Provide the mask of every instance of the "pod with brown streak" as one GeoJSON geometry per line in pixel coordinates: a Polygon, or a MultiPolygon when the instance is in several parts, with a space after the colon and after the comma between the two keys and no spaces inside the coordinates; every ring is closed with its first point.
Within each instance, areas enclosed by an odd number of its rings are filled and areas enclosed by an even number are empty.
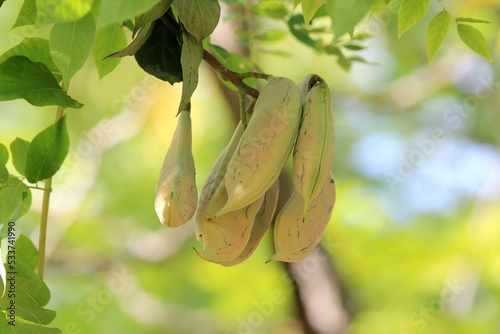
{"type": "Polygon", "coordinates": [[[219,211],[214,214],[215,218],[247,206],[263,196],[270,187],[274,184],[290,154],[298,131],[301,111],[300,93],[298,87],[292,80],[282,77],[273,77],[262,90],[256,102],[252,116],[235,152],[232,157],[224,178],[224,184],[229,199],[219,211]]]}
{"type": "Polygon", "coordinates": [[[225,204],[227,200],[227,193],[224,187],[219,187],[212,197],[207,205],[205,213],[201,222],[201,228],[203,247],[203,251],[194,250],[200,257],[210,262],[219,263],[231,261],[235,260],[244,250],[248,243],[256,216],[260,209],[264,200],[264,196],[247,206],[237,210],[229,212],[221,216],[213,218],[209,218],[225,204]]]}
{"type": "Polygon", "coordinates": [[[219,263],[225,266],[233,266],[242,262],[250,257],[256,249],[265,234],[265,233],[270,225],[276,209],[279,192],[279,182],[278,179],[266,193],[261,207],[255,219],[249,240],[245,248],[239,256],[235,260],[219,263]]]}
{"type": "Polygon", "coordinates": [[[321,191],[316,198],[312,201],[309,209],[304,219],[303,216],[303,208],[305,204],[304,200],[300,194],[295,191],[277,216],[274,229],[274,242],[276,254],[269,259],[268,262],[272,261],[295,262],[303,259],[311,253],[320,240],[326,228],[331,217],[336,197],[335,184],[332,173],[330,172],[322,187],[321,191]]]}
{"type": "Polygon", "coordinates": [[[242,123],[240,122],[237,126],[229,142],[217,159],[209,173],[204,184],[198,201],[196,213],[194,217],[195,234],[198,241],[202,242],[202,234],[201,225],[207,204],[222,181],[228,165],[229,161],[237,147],[244,130],[242,123]]]}
{"type": "Polygon", "coordinates": [[[302,118],[293,154],[293,182],[295,190],[304,198],[304,217],[311,203],[321,191],[325,181],[331,168],[334,151],[335,138],[334,135],[334,121],[331,106],[331,98],[329,89],[327,84],[320,76],[313,74],[308,74],[301,82],[299,86],[303,105],[302,118]]]}

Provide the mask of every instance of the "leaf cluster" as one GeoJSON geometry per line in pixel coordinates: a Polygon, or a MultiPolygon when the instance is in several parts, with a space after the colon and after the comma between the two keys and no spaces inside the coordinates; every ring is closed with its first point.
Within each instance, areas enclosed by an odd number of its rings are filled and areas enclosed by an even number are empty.
{"type": "Polygon", "coordinates": [[[7,249],[15,252],[15,260],[9,259],[4,263],[0,263],[1,267],[1,273],[0,290],[5,291],[1,299],[0,297],[0,304],[2,316],[0,316],[0,333],[28,333],[61,334],[61,330],[46,326],[53,321],[56,315],[55,311],[45,308],[50,299],[50,292],[46,284],[39,278],[35,272],[38,261],[38,252],[35,246],[29,238],[21,234],[15,242],[11,239],[7,239],[7,249]],[[11,321],[9,308],[12,304],[11,301],[15,301],[15,327],[11,321]]]}

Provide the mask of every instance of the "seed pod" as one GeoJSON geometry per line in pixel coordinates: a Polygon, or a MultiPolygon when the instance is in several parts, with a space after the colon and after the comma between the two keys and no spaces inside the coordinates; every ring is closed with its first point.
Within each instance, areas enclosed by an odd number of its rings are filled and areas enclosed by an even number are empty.
{"type": "Polygon", "coordinates": [[[201,225],[207,204],[222,181],[229,162],[239,142],[244,130],[242,123],[240,122],[236,128],[230,141],[224,149],[217,159],[208,175],[202,190],[198,201],[197,210],[194,218],[195,224],[195,234],[199,242],[202,242],[202,236],[201,225]]]}
{"type": "Polygon", "coordinates": [[[166,154],[159,176],[154,203],[156,212],[162,224],[171,227],[177,227],[189,221],[195,213],[197,201],[197,189],[195,179],[195,167],[192,152],[192,136],[190,112],[186,110],[180,113],[176,129],[171,143],[166,154]]]}
{"type": "Polygon", "coordinates": [[[219,187],[207,205],[205,219],[201,222],[201,226],[203,245],[203,251],[194,250],[200,257],[210,262],[219,263],[231,261],[235,260],[243,251],[248,243],[256,216],[260,209],[264,200],[264,196],[258,199],[246,207],[233,211],[218,217],[209,219],[207,215],[216,211],[221,208],[227,200],[227,194],[224,187],[219,187]]]}
{"type": "Polygon", "coordinates": [[[324,80],[317,75],[311,74],[303,79],[299,86],[301,94],[303,106],[302,118],[293,154],[293,182],[295,190],[304,198],[304,209],[303,216],[305,216],[311,202],[319,194],[331,168],[334,151],[335,138],[334,137],[334,121],[331,106],[331,100],[329,88],[324,80]]]}
{"type": "Polygon", "coordinates": [[[239,256],[235,260],[219,263],[225,266],[232,266],[242,262],[251,256],[259,244],[265,233],[270,225],[276,209],[279,192],[279,181],[277,180],[270,189],[266,192],[264,200],[254,222],[249,240],[245,248],[239,256]]]}
{"type": "Polygon", "coordinates": [[[297,85],[288,78],[273,77],[262,90],[256,102],[252,116],[235,152],[232,157],[224,178],[224,183],[228,197],[227,203],[214,216],[218,217],[232,211],[240,209],[254,202],[265,194],[268,189],[274,184],[290,154],[297,134],[301,110],[300,94],[297,85]]]}
{"type": "Polygon", "coordinates": [[[312,201],[309,209],[304,219],[303,216],[303,208],[305,204],[304,200],[301,195],[294,191],[292,195],[278,215],[276,219],[274,230],[274,242],[276,254],[267,261],[274,261],[293,262],[301,260],[311,253],[320,240],[326,228],[331,217],[335,201],[335,183],[331,172],[324,183],[321,191],[317,197],[312,201]]]}

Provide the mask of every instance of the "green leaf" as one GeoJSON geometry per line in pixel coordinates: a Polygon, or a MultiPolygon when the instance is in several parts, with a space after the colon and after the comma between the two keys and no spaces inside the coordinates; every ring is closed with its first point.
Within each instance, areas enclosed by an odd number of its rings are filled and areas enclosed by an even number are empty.
{"type": "Polygon", "coordinates": [[[31,205],[32,198],[30,189],[20,180],[11,176],[7,183],[7,187],[0,189],[0,225],[13,221],[15,221],[28,212],[31,205]]]}
{"type": "Polygon", "coordinates": [[[14,24],[13,28],[21,26],[29,25],[33,25],[35,24],[37,15],[36,0],[24,0],[23,4],[21,8],[15,23],[14,24]]]}
{"type": "MultiPolygon", "coordinates": [[[[0,275],[1,281],[3,285],[2,294],[0,298],[3,298],[5,295],[7,284],[7,273],[5,265],[2,260],[1,262],[0,260],[0,275]]],[[[6,226],[0,226],[4,228],[6,226]]],[[[0,250],[0,256],[1,254],[1,248],[0,250]]]]}
{"type": "Polygon", "coordinates": [[[0,164],[0,184],[3,184],[7,182],[9,178],[9,172],[5,165],[6,164],[0,164]]]}
{"type": "Polygon", "coordinates": [[[159,20],[155,21],[153,30],[144,45],[135,53],[134,57],[141,68],[148,73],[162,80],[167,81],[172,84],[182,81],[181,50],[181,46],[178,41],[176,35],[159,20]]]}
{"type": "Polygon", "coordinates": [[[160,0],[162,1],[155,5],[152,9],[145,13],[140,15],[135,18],[135,23],[133,33],[133,38],[139,29],[148,23],[152,22],[161,17],[169,8],[174,0],[160,0]]]}
{"type": "Polygon", "coordinates": [[[266,1],[255,5],[252,9],[252,12],[257,15],[262,17],[266,17],[281,20],[288,16],[289,11],[286,5],[281,1],[266,1]]]}
{"type": "Polygon", "coordinates": [[[430,0],[403,0],[399,9],[398,20],[398,37],[401,37],[404,32],[406,31],[422,19],[428,10],[430,5],[430,0]]]}
{"type": "Polygon", "coordinates": [[[150,22],[145,25],[139,32],[135,39],[127,46],[121,50],[108,55],[106,58],[118,58],[126,56],[132,56],[144,45],[151,34],[153,30],[154,26],[154,22],[150,22]]]}
{"type": "Polygon", "coordinates": [[[337,60],[338,65],[345,71],[348,72],[350,69],[352,65],[352,61],[350,59],[342,57],[339,57],[337,60]]]}
{"type": "Polygon", "coordinates": [[[401,3],[405,0],[390,0],[388,1],[388,5],[387,7],[388,11],[392,14],[394,14],[398,13],[401,6],[401,3]]]}
{"type": "Polygon", "coordinates": [[[305,23],[304,19],[302,15],[293,15],[287,22],[291,34],[301,42],[306,45],[312,48],[316,49],[316,41],[310,37],[308,32],[305,27],[305,23]]]}
{"type": "Polygon", "coordinates": [[[69,138],[66,126],[66,116],[64,116],[54,124],[50,126],[35,136],[30,145],[26,158],[26,165],[25,172],[27,180],[32,183],[35,183],[53,176],[60,168],[69,150],[69,138]]]}
{"type": "Polygon", "coordinates": [[[390,0],[376,0],[373,5],[370,11],[370,16],[383,9],[386,8],[390,0]]]}
{"type": "Polygon", "coordinates": [[[127,19],[131,19],[150,10],[157,4],[163,0],[143,0],[139,1],[123,0],[101,0],[100,7],[100,14],[98,22],[100,26],[104,26],[113,23],[120,23],[127,20],[127,19]]]}
{"type": "Polygon", "coordinates": [[[218,23],[220,15],[220,6],[218,0],[192,0],[188,1],[182,0],[174,0],[172,5],[174,6],[177,11],[181,22],[190,34],[191,34],[200,42],[212,33],[218,23]]]}
{"type": "Polygon", "coordinates": [[[31,239],[21,233],[16,240],[15,245],[14,245],[17,251],[16,256],[16,260],[20,262],[24,262],[28,267],[31,271],[35,271],[38,265],[38,251],[31,239]]]}
{"type": "Polygon", "coordinates": [[[95,34],[95,21],[91,12],[79,20],[66,23],[61,23],[55,24],[51,31],[49,39],[50,53],[53,60],[56,65],[62,72],[64,87],[67,87],[70,80],[73,76],[84,64],[91,50],[95,34]]]}
{"type": "Polygon", "coordinates": [[[201,43],[197,41],[195,37],[188,32],[183,30],[182,35],[183,40],[181,57],[181,61],[183,81],[181,100],[179,105],[178,114],[184,110],[188,110],[191,97],[197,86],[199,75],[198,71],[203,55],[203,47],[201,43]]]}
{"type": "Polygon", "coordinates": [[[54,77],[44,64],[40,63],[35,63],[23,56],[13,56],[6,61],[0,64],[0,97],[0,101],[19,99],[24,99],[31,104],[37,106],[57,105],[63,107],[81,108],[83,105],[74,100],[63,91],[54,77]]]}
{"type": "Polygon", "coordinates": [[[224,16],[223,19],[224,22],[233,22],[231,21],[238,22],[244,22],[245,20],[245,15],[241,13],[229,13],[224,16]]]}
{"type": "Polygon", "coordinates": [[[493,62],[493,59],[491,57],[487,42],[481,32],[477,29],[469,25],[463,24],[458,24],[457,27],[458,33],[462,41],[472,50],[489,61],[489,62],[493,62]]]}
{"type": "Polygon", "coordinates": [[[327,9],[332,21],[332,28],[336,38],[340,38],[343,34],[348,33],[352,36],[354,32],[354,28],[359,21],[365,16],[376,1],[377,0],[354,0],[350,1],[338,0],[327,0],[327,9]]]}
{"type": "Polygon", "coordinates": [[[302,10],[306,26],[307,27],[308,27],[309,23],[316,13],[319,8],[324,4],[326,0],[303,0],[302,3],[302,10]]]}
{"type": "MultiPolygon", "coordinates": [[[[22,262],[17,263],[18,274],[16,278],[16,283],[20,288],[16,294],[17,316],[31,322],[46,325],[53,321],[56,315],[55,311],[43,308],[42,306],[46,304],[50,298],[50,292],[44,282],[39,279],[36,275],[26,278],[19,274],[19,268],[23,266],[22,262]]],[[[9,299],[4,298],[0,300],[0,307],[4,309],[9,306],[1,300],[4,300],[9,303],[9,299]]]]}
{"type": "Polygon", "coordinates": [[[15,168],[21,175],[25,176],[26,156],[29,149],[30,142],[20,138],[16,138],[10,145],[10,149],[12,153],[12,161],[15,168]]]}
{"type": "Polygon", "coordinates": [[[128,29],[132,32],[133,32],[134,28],[134,24],[131,19],[128,19],[124,21],[121,24],[122,26],[127,28],[128,29]]]}
{"type": "Polygon", "coordinates": [[[294,9],[303,1],[301,0],[294,0],[293,3],[293,9],[294,9]]]}
{"type": "MultiPolygon", "coordinates": [[[[230,70],[236,72],[247,72],[253,70],[253,64],[248,58],[244,58],[219,46],[211,44],[208,44],[207,48],[214,57],[224,66],[230,70]]],[[[222,84],[223,84],[230,89],[236,91],[238,90],[235,85],[227,81],[221,80],[222,84]]],[[[253,78],[249,78],[245,80],[245,84],[246,83],[255,88],[255,81],[253,78]]],[[[263,50],[259,49],[259,52],[263,52],[263,50]]]]}
{"type": "Polygon", "coordinates": [[[1,164],[5,165],[8,161],[9,157],[9,153],[7,148],[4,144],[0,143],[0,164],[1,164]]]}
{"type": "Polygon", "coordinates": [[[366,64],[380,65],[378,63],[374,62],[369,62],[364,59],[365,58],[357,57],[350,57],[351,62],[356,62],[366,64]]]}
{"type": "Polygon", "coordinates": [[[17,45],[10,49],[0,56],[0,63],[15,55],[25,56],[33,62],[41,62],[50,70],[57,82],[61,81],[62,77],[61,73],[57,68],[52,59],[50,55],[49,46],[48,40],[41,38],[36,37],[34,38],[27,38],[17,45]]]}
{"type": "MultiPolygon", "coordinates": [[[[16,286],[16,322],[20,319],[38,324],[46,325],[52,321],[55,317],[54,311],[43,308],[50,301],[50,292],[47,286],[38,276],[34,271],[36,267],[37,263],[38,252],[30,239],[20,234],[14,245],[16,252],[15,274],[16,286]]],[[[9,298],[0,298],[0,308],[5,309],[9,306],[10,302],[9,298]]]]}
{"type": "Polygon", "coordinates": [[[459,17],[454,20],[458,23],[462,22],[475,23],[484,23],[488,24],[491,22],[487,21],[478,19],[470,18],[459,17]]]}
{"type": "Polygon", "coordinates": [[[360,32],[362,33],[355,34],[352,38],[352,40],[356,40],[360,41],[368,39],[372,37],[373,36],[369,34],[364,32],[360,32]]]}
{"type": "Polygon", "coordinates": [[[344,44],[343,47],[345,47],[347,49],[354,51],[358,51],[364,49],[364,47],[360,45],[356,44],[348,43],[349,44],[344,44]]]}
{"type": "Polygon", "coordinates": [[[265,54],[272,55],[284,58],[289,58],[293,56],[293,54],[289,52],[285,51],[281,49],[266,49],[260,48],[257,50],[261,53],[265,54]]]}
{"type": "Polygon", "coordinates": [[[225,49],[219,46],[211,44],[209,47],[211,52],[217,60],[223,64],[227,68],[233,71],[238,72],[247,72],[251,70],[253,65],[251,61],[236,54],[231,52],[229,52],[225,49]]]}
{"type": "Polygon", "coordinates": [[[268,30],[262,33],[255,36],[256,39],[260,41],[267,42],[275,42],[280,40],[286,37],[287,33],[287,32],[282,30],[272,29],[273,30],[268,30]]]}
{"type": "Polygon", "coordinates": [[[426,45],[429,62],[430,65],[434,57],[438,51],[442,44],[447,34],[452,18],[450,14],[445,10],[443,10],[434,17],[431,21],[428,28],[427,32],[426,41],[426,45]]]}
{"type": "Polygon", "coordinates": [[[62,334],[62,331],[56,328],[52,328],[46,327],[42,325],[27,322],[20,318],[16,320],[16,326],[12,326],[8,324],[8,321],[4,315],[0,319],[0,333],[5,334],[21,334],[25,333],[42,334],[62,334]]]}
{"type": "Polygon", "coordinates": [[[93,0],[36,0],[37,12],[36,25],[44,25],[52,23],[59,23],[73,21],[80,19],[90,12],[93,0]]]}
{"type": "Polygon", "coordinates": [[[93,56],[100,78],[102,78],[113,71],[118,65],[121,59],[105,59],[105,57],[115,50],[125,47],[127,43],[124,32],[120,24],[111,24],[97,30],[94,45],[92,50],[93,56]]]}

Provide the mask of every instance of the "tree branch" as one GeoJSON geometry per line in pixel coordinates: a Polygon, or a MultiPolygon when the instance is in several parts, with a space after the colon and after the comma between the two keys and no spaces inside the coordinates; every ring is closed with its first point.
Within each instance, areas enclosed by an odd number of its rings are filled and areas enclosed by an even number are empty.
{"type": "Polygon", "coordinates": [[[221,64],[212,54],[205,50],[204,49],[203,56],[203,60],[209,64],[212,68],[220,74],[222,79],[230,82],[239,88],[245,91],[245,93],[251,96],[256,99],[259,95],[259,91],[249,86],[243,82],[242,76],[240,73],[234,72],[230,70],[221,64]]]}

